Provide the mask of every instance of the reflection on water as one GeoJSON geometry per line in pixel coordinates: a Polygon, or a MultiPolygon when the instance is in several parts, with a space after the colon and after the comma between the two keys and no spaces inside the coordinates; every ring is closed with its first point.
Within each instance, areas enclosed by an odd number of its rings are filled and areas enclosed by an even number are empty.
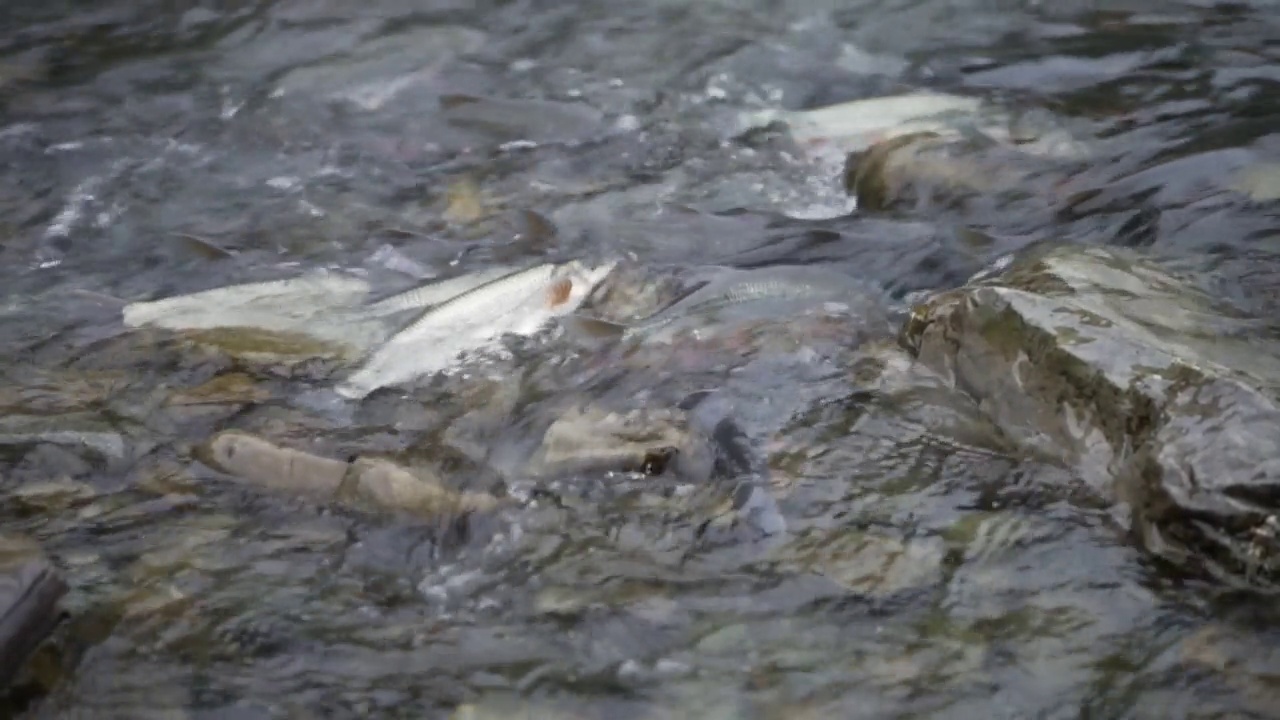
{"type": "Polygon", "coordinates": [[[124,329],[123,303],[343,267],[380,290],[502,263],[620,255],[638,276],[599,303],[616,320],[640,318],[673,297],[664,283],[712,264],[821,263],[884,289],[893,302],[959,283],[1001,255],[1043,238],[1136,245],[1212,278],[1235,303],[1268,317],[1276,306],[1273,103],[1280,32],[1267,3],[1010,3],[757,1],[608,3],[264,0],[215,3],[40,3],[18,0],[0,10],[0,482],[4,529],[37,537],[69,578],[73,615],[2,709],[40,717],[826,718],[831,717],[1264,717],[1274,705],[1271,613],[1177,577],[1147,558],[1063,467],[1015,455],[978,410],[899,366],[862,320],[834,310],[702,336],[694,323],[660,344],[520,346],[488,368],[372,397],[344,417],[301,401],[350,369],[337,354],[275,338],[124,329]],[[801,109],[924,86],[1042,112],[1095,141],[1091,155],[1017,196],[909,204],[873,217],[851,213],[836,159],[773,128],[739,133],[743,113],[801,109]],[[544,429],[581,403],[618,413],[669,407],[704,389],[718,390],[762,463],[704,483],[668,474],[577,472],[536,479],[522,463],[544,429]],[[453,488],[511,495],[499,512],[433,520],[361,513],[246,486],[197,462],[197,445],[223,429],[241,429],[332,461],[374,455],[432,471],[453,488]],[[766,487],[787,532],[764,539],[734,512],[759,501],[740,489],[766,487]]]}

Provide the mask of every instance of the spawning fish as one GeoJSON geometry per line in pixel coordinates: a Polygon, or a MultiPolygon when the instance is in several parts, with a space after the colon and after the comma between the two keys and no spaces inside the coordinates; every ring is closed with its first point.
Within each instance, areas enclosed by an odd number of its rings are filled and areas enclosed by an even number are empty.
{"type": "Polygon", "coordinates": [[[387,297],[371,303],[365,307],[365,312],[372,317],[379,317],[414,309],[424,309],[450,300],[481,286],[520,271],[519,267],[500,266],[438,281],[387,297]]]}
{"type": "Polygon", "coordinates": [[[915,92],[901,95],[863,99],[804,111],[769,110],[748,115],[743,119],[747,126],[760,126],[779,120],[787,123],[794,138],[802,143],[818,140],[835,140],[847,151],[859,150],[892,136],[922,131],[947,132],[957,120],[974,118],[982,106],[978,99],[931,92],[915,92]]]}
{"type": "Polygon", "coordinates": [[[198,330],[233,327],[254,328],[267,331],[303,333],[320,340],[348,345],[358,352],[363,352],[384,340],[388,333],[381,324],[370,321],[363,308],[370,290],[369,283],[364,279],[340,273],[319,271],[288,279],[232,285],[163,299],[128,303],[122,312],[124,326],[133,328],[147,326],[176,330],[198,330]]]}
{"type": "Polygon", "coordinates": [[[785,121],[793,138],[800,144],[830,143],[843,152],[860,152],[879,142],[900,136],[919,133],[935,133],[943,137],[985,137],[1003,144],[1012,144],[1031,154],[1055,157],[1080,157],[1087,152],[1086,148],[1052,123],[1043,128],[1034,127],[1042,121],[1024,113],[1015,115],[998,107],[984,105],[980,99],[929,91],[920,91],[897,95],[867,98],[804,111],[766,110],[743,115],[740,123],[743,128],[760,127],[775,121],[785,121]]]}
{"type": "Polygon", "coordinates": [[[724,269],[696,286],[664,309],[632,325],[625,325],[592,318],[578,318],[579,325],[594,335],[620,335],[623,340],[641,336],[660,341],[668,338],[690,325],[702,327],[741,318],[784,317],[798,306],[810,307],[827,302],[856,304],[858,311],[865,314],[884,314],[862,283],[841,272],[813,266],[781,266],[749,270],[724,269]]]}
{"type": "Polygon", "coordinates": [[[396,334],[370,356],[362,367],[335,388],[338,394],[349,399],[361,399],[378,388],[401,383],[451,367],[463,353],[492,348],[504,334],[531,335],[544,328],[551,319],[574,311],[613,269],[613,261],[592,268],[577,260],[560,265],[546,264],[519,270],[507,268],[444,281],[388,298],[372,306],[374,313],[388,314],[419,307],[430,307],[422,316],[396,334]]]}

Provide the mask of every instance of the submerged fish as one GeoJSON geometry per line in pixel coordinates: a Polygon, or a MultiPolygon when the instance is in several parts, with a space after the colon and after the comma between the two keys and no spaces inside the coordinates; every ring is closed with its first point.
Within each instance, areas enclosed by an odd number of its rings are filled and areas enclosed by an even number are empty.
{"type": "Polygon", "coordinates": [[[884,312],[865,283],[839,271],[813,266],[782,266],[747,270],[724,268],[694,286],[680,298],[656,313],[629,326],[592,318],[577,318],[579,328],[594,336],[619,336],[625,340],[640,337],[655,341],[665,340],[690,327],[704,331],[718,324],[730,324],[736,320],[770,318],[784,319],[797,311],[828,303],[844,304],[859,315],[883,316],[884,312]]]}
{"type": "Polygon", "coordinates": [[[202,330],[233,327],[254,328],[271,332],[302,333],[320,340],[344,344],[362,352],[384,340],[388,332],[379,323],[371,322],[363,309],[370,287],[366,280],[345,274],[319,271],[288,279],[232,285],[163,299],[130,303],[122,311],[124,326],[133,328],[147,326],[176,330],[202,330]]]}
{"type": "Polygon", "coordinates": [[[767,110],[745,114],[739,122],[743,128],[760,127],[776,121],[787,123],[792,138],[802,145],[829,144],[842,152],[859,152],[879,142],[900,136],[919,133],[934,133],[945,138],[968,137],[984,137],[999,143],[1016,145],[1025,152],[1045,156],[1078,157],[1087,151],[1052,119],[1029,112],[1010,112],[975,98],[928,91],[862,99],[803,111],[767,110]]]}
{"type": "Polygon", "coordinates": [[[907,94],[863,99],[804,111],[769,110],[752,113],[743,117],[742,123],[747,127],[755,127],[778,121],[786,122],[793,138],[803,144],[817,141],[834,142],[846,151],[860,150],[888,137],[915,132],[949,132],[958,122],[973,121],[982,106],[978,99],[930,92],[917,92],[907,94]]]}
{"type": "Polygon", "coordinates": [[[519,270],[509,268],[487,271],[430,285],[388,298],[371,306],[373,314],[387,314],[423,307],[430,307],[423,315],[388,340],[368,358],[363,366],[335,388],[338,394],[349,399],[358,399],[381,387],[402,383],[450,367],[465,353],[493,348],[505,334],[531,335],[544,328],[551,319],[574,311],[614,267],[612,262],[592,267],[575,260],[561,265],[546,264],[519,270]]]}

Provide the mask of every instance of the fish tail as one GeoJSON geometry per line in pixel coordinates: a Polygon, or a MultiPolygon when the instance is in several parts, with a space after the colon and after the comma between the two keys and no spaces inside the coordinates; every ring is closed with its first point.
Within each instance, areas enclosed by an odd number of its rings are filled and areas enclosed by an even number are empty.
{"type": "Polygon", "coordinates": [[[335,385],[334,391],[340,396],[349,400],[360,400],[367,396],[371,390],[362,384],[354,382],[354,377],[335,385]]]}

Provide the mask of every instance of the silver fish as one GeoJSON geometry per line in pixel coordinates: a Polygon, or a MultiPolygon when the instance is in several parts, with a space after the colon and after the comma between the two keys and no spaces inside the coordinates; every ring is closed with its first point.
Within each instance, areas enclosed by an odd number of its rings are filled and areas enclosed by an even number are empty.
{"type": "Polygon", "coordinates": [[[766,110],[745,115],[741,121],[747,127],[760,126],[779,120],[787,123],[794,138],[801,143],[822,139],[834,139],[847,151],[861,150],[877,141],[898,135],[926,131],[949,133],[956,123],[975,118],[982,108],[981,100],[973,98],[923,91],[897,95],[863,99],[805,111],[766,110]]]}
{"type": "Polygon", "coordinates": [[[520,271],[520,267],[500,266],[442,280],[425,285],[373,302],[366,306],[365,311],[369,317],[380,317],[414,309],[424,309],[445,302],[486,284],[520,271]]]}
{"type": "Polygon", "coordinates": [[[856,306],[859,312],[883,313],[865,284],[839,271],[811,266],[783,266],[746,270],[724,268],[694,286],[691,290],[662,310],[629,326],[591,318],[576,318],[579,328],[594,336],[620,336],[624,340],[641,337],[651,341],[663,341],[691,325],[700,328],[744,318],[783,317],[800,307],[811,307],[829,302],[856,306]]]}
{"type": "Polygon", "coordinates": [[[380,323],[370,322],[363,309],[370,290],[367,280],[341,273],[317,271],[294,278],[234,285],[158,300],[130,303],[122,309],[124,326],[133,328],[147,326],[176,330],[193,330],[232,327],[245,327],[277,332],[301,333],[326,341],[349,345],[360,353],[387,339],[388,332],[380,323]]]}
{"type": "Polygon", "coordinates": [[[377,304],[378,312],[391,313],[421,305],[431,306],[422,316],[396,334],[370,356],[363,366],[336,387],[337,394],[350,399],[358,399],[381,387],[402,383],[453,366],[462,354],[494,348],[504,334],[532,335],[545,327],[551,319],[574,311],[616,265],[611,262],[592,267],[575,260],[561,265],[545,264],[520,270],[488,271],[466,278],[457,278],[389,298],[377,304]]]}
{"type": "Polygon", "coordinates": [[[792,111],[773,109],[746,113],[738,120],[741,128],[759,127],[775,121],[786,122],[792,137],[800,144],[830,143],[843,152],[859,152],[878,142],[905,135],[923,132],[936,133],[945,138],[964,137],[985,137],[1002,144],[1016,145],[1022,152],[1049,157],[1083,157],[1089,152],[1084,143],[1076,139],[1054,119],[1023,112],[1016,113],[996,105],[989,105],[976,98],[926,91],[918,91],[903,94],[868,98],[802,111],[792,111]]]}

